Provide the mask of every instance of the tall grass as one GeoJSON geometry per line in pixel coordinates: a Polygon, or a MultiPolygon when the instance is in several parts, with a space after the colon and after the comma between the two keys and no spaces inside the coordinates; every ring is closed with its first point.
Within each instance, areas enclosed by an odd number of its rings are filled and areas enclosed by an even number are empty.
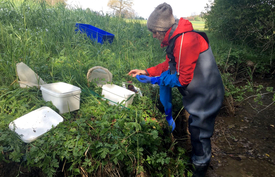
{"type": "Polygon", "coordinates": [[[200,31],[204,31],[208,29],[205,29],[205,21],[191,21],[191,22],[193,26],[194,30],[200,31]]]}
{"type": "Polygon", "coordinates": [[[107,16],[101,16],[96,13],[79,9],[68,9],[61,5],[54,7],[50,7],[44,3],[34,3],[30,1],[24,1],[22,6],[18,6],[17,2],[3,1],[0,13],[1,43],[1,72],[5,75],[1,79],[1,85],[6,85],[12,83],[16,77],[15,64],[21,61],[25,63],[35,70],[40,76],[48,82],[61,81],[73,83],[77,80],[79,82],[85,83],[85,75],[89,68],[98,65],[108,68],[114,74],[114,81],[122,78],[126,78],[126,74],[130,69],[137,68],[145,68],[150,66],[148,64],[157,63],[156,58],[162,58],[159,54],[160,49],[156,41],[151,39],[149,32],[143,24],[137,23],[126,23],[124,20],[107,16]],[[115,38],[112,44],[107,44],[101,45],[88,40],[84,34],[75,33],[75,22],[90,24],[97,27],[114,34],[115,38]],[[154,46],[154,50],[150,49],[154,46]]]}
{"type": "MultiPolygon", "coordinates": [[[[184,154],[175,155],[167,151],[170,146],[171,140],[167,135],[162,138],[158,135],[164,133],[158,123],[150,121],[150,117],[157,117],[161,125],[165,120],[160,113],[156,110],[151,97],[152,95],[156,97],[146,85],[142,85],[126,74],[133,68],[145,69],[165,60],[165,51],[160,48],[160,43],[152,37],[145,25],[137,22],[126,22],[122,19],[106,16],[102,16],[88,10],[84,10],[79,8],[69,9],[62,5],[58,5],[53,7],[49,6],[43,1],[38,3],[30,0],[21,1],[13,1],[3,0],[0,4],[0,94],[0,160],[4,159],[24,164],[31,168],[38,167],[49,176],[54,176],[60,164],[72,175],[80,175],[83,170],[92,175],[97,174],[97,170],[110,165],[120,170],[128,176],[138,170],[146,168],[152,174],[183,174],[187,160],[182,158],[184,154]],[[7,125],[13,120],[44,105],[57,109],[49,102],[44,102],[41,95],[41,91],[35,88],[27,89],[20,89],[15,65],[20,62],[24,62],[38,74],[47,84],[60,81],[72,84],[82,88],[87,88],[86,74],[90,67],[102,66],[110,70],[113,75],[113,83],[120,85],[125,81],[132,80],[142,91],[146,96],[141,98],[136,96],[131,110],[122,110],[108,104],[83,90],[81,94],[81,103],[79,111],[61,115],[65,120],[59,127],[51,131],[34,142],[29,144],[24,144],[12,134],[7,125]],[[115,38],[112,44],[107,43],[101,44],[92,41],[84,34],[75,31],[75,23],[84,23],[92,25],[114,34],[115,38]],[[168,168],[159,169],[159,165],[164,165],[168,168]],[[164,145],[170,144],[168,148],[164,145]]],[[[100,94],[100,89],[92,86],[89,88],[100,94]]]]}

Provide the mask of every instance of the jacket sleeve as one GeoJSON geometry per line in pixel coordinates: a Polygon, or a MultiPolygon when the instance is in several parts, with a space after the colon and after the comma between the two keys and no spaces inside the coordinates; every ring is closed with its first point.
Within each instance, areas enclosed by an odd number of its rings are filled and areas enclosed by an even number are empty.
{"type": "Polygon", "coordinates": [[[166,60],[164,62],[157,65],[153,67],[151,67],[147,69],[146,68],[146,72],[150,75],[148,76],[160,76],[164,71],[168,70],[169,63],[168,65],[169,58],[168,60],[166,56],[166,60]]]}
{"type": "Polygon", "coordinates": [[[181,53],[179,57],[180,51],[180,46],[181,44],[182,36],[178,37],[176,41],[175,40],[174,54],[175,60],[177,64],[176,65],[176,69],[178,73],[179,71],[179,81],[183,87],[187,85],[192,81],[195,67],[200,53],[208,49],[208,43],[198,34],[194,32],[189,32],[184,34],[183,39],[181,53]],[[179,68],[178,70],[178,66],[179,64],[179,68]]]}

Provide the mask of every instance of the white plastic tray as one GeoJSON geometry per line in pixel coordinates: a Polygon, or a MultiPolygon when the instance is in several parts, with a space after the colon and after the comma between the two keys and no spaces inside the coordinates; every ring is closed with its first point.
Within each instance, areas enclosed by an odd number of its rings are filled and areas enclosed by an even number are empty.
{"type": "Polygon", "coordinates": [[[114,104],[124,102],[123,105],[125,105],[126,108],[127,106],[132,104],[134,96],[135,96],[135,92],[131,91],[127,89],[114,84],[104,84],[102,88],[102,95],[104,95],[104,98],[111,100],[113,102],[109,102],[110,105],[116,105],[114,104]]]}
{"type": "Polygon", "coordinates": [[[48,107],[44,106],[20,117],[13,121],[9,124],[9,128],[13,131],[15,131],[20,137],[23,142],[28,143],[29,143],[35,140],[50,130],[54,127],[55,127],[61,122],[63,122],[63,118],[57,113],[55,111],[48,107]]]}
{"type": "Polygon", "coordinates": [[[46,92],[51,95],[58,98],[73,96],[81,93],[81,89],[79,87],[63,82],[55,82],[57,83],[53,83],[41,85],[41,86],[40,90],[46,92]]]}
{"type": "Polygon", "coordinates": [[[56,108],[58,108],[60,114],[61,114],[74,111],[79,109],[80,107],[80,96],[81,90],[80,88],[70,84],[62,82],[56,82],[58,83],[53,83],[41,85],[41,88],[43,100],[47,101],[51,101],[56,108]]]}

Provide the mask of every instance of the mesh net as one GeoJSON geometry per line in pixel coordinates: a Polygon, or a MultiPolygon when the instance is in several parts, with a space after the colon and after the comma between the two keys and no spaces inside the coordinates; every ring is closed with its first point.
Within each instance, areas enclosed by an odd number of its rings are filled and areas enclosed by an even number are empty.
{"type": "Polygon", "coordinates": [[[112,75],[109,70],[103,67],[99,66],[95,66],[95,67],[89,69],[87,73],[87,78],[88,82],[95,82],[98,86],[102,87],[101,86],[107,83],[112,81],[112,75]]]}

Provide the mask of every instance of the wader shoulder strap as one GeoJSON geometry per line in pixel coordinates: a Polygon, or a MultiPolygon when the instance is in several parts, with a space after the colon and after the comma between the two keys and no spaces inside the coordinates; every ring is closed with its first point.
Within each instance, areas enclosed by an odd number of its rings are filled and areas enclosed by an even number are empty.
{"type": "MultiPolygon", "coordinates": [[[[179,33],[181,34],[178,34],[169,41],[169,45],[166,49],[166,53],[169,59],[174,62],[175,60],[175,58],[173,54],[174,46],[175,46],[174,44],[176,39],[184,33],[179,33]]],[[[207,36],[204,32],[190,31],[188,32],[195,32],[202,36],[206,41],[209,45],[209,41],[207,36]]]]}
{"type": "Polygon", "coordinates": [[[209,45],[209,41],[207,36],[206,33],[202,32],[198,32],[193,30],[193,32],[195,32],[202,36],[209,45]]]}
{"type": "Polygon", "coordinates": [[[174,62],[175,60],[175,58],[173,54],[175,40],[184,33],[179,33],[181,34],[178,34],[169,41],[169,46],[167,46],[166,51],[166,53],[169,59],[174,62]]]}

